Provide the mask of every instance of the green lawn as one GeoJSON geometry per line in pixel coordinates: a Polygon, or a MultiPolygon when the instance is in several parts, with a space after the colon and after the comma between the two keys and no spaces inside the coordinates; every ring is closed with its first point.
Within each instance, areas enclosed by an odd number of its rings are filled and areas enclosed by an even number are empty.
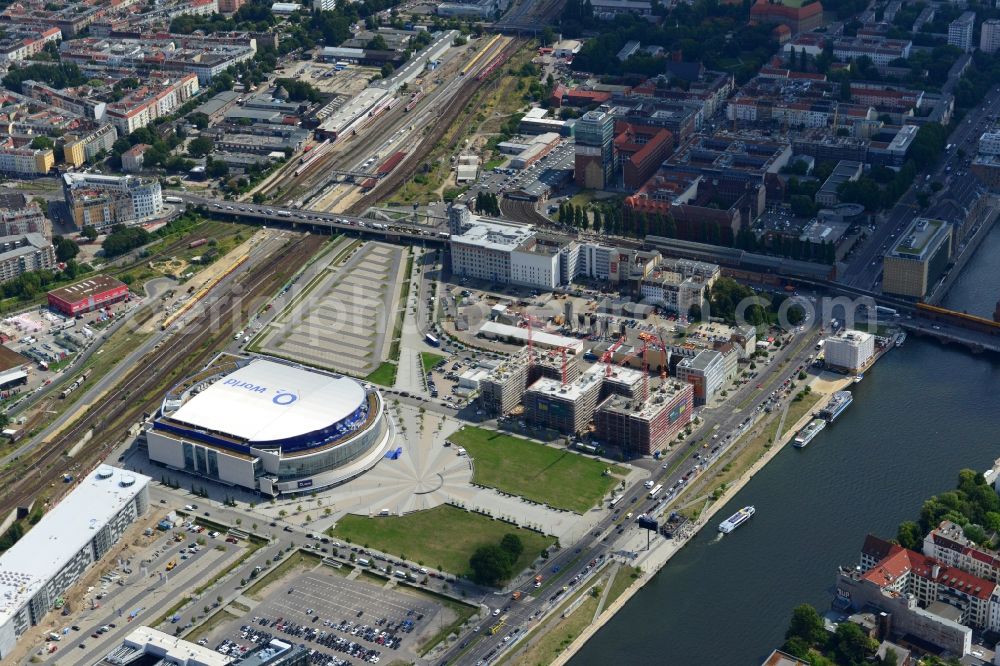
{"type": "Polygon", "coordinates": [[[445,356],[429,352],[420,352],[422,366],[425,373],[429,372],[441,361],[445,360],[445,356]]]}
{"type": "Polygon", "coordinates": [[[359,545],[373,548],[436,568],[462,575],[467,574],[469,558],[479,546],[499,542],[506,533],[516,533],[524,544],[524,552],[514,568],[521,572],[545,548],[555,542],[555,538],[524,529],[449,505],[442,505],[432,509],[399,516],[370,518],[348,514],[342,518],[330,532],[331,536],[359,545]]]}
{"type": "MultiPolygon", "coordinates": [[[[606,464],[570,451],[546,446],[520,438],[484,429],[466,426],[451,435],[449,439],[456,444],[465,448],[475,462],[474,483],[494,488],[557,508],[567,509],[582,514],[599,502],[619,480],[615,477],[603,473],[609,468],[606,464]]],[[[612,473],[625,474],[625,470],[612,466],[612,473]]]]}
{"type": "Polygon", "coordinates": [[[365,379],[370,382],[389,387],[393,386],[395,382],[397,369],[397,364],[386,361],[381,364],[378,368],[368,375],[365,379]]]}

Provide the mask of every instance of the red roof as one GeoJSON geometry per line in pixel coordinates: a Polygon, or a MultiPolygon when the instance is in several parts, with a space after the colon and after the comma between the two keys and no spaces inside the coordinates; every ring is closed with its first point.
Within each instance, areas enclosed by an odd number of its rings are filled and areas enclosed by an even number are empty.
{"type": "Polygon", "coordinates": [[[820,2],[816,2],[798,7],[791,7],[778,3],[772,3],[767,0],[758,0],[751,8],[750,12],[752,16],[776,17],[799,21],[805,18],[814,16],[823,12],[823,8],[820,2]]]}

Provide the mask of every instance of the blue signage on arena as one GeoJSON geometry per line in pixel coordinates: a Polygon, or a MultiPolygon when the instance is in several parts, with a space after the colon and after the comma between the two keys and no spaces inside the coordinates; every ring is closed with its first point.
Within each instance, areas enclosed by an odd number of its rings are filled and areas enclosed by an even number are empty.
{"type": "MultiPolygon", "coordinates": [[[[237,388],[241,388],[254,393],[266,394],[270,390],[266,387],[237,379],[231,378],[224,381],[224,384],[237,388]]],[[[277,405],[286,406],[291,404],[297,401],[298,396],[294,393],[278,389],[272,398],[272,402],[277,405]]]]}

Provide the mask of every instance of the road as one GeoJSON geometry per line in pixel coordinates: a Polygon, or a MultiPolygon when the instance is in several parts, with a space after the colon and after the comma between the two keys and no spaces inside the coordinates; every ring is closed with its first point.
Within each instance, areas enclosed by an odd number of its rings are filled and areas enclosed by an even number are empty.
{"type": "Polygon", "coordinates": [[[765,416],[763,406],[775,392],[780,392],[786,380],[797,374],[799,365],[804,364],[821,332],[814,321],[809,326],[775,354],[767,367],[760,370],[758,377],[730,392],[725,404],[701,411],[702,426],[689,438],[690,446],[678,448],[654,470],[650,480],[668,489],[680,483],[676,493],[650,500],[645,487],[637,485],[627,489],[619,503],[620,511],[610,512],[587,537],[570,548],[563,549],[546,561],[540,593],[534,586],[533,574],[522,575],[508,592],[489,595],[482,601],[492,609],[501,609],[501,616],[506,616],[504,628],[494,637],[486,635],[486,630],[495,620],[493,615],[480,626],[480,631],[465,632],[444,656],[446,663],[483,664],[498,658],[517,643],[544,617],[562,604],[567,596],[584,585],[596,570],[587,566],[593,561],[600,563],[615,555],[618,536],[632,536],[639,529],[631,519],[622,521],[620,512],[656,514],[667,511],[671,501],[693,479],[692,468],[696,465],[708,465],[739,444],[739,435],[751,429],[754,420],[765,416]],[[696,461],[705,450],[699,445],[715,441],[719,449],[709,453],[710,461],[696,461]],[[520,601],[511,601],[510,593],[519,589],[524,595],[520,601]],[[751,400],[751,406],[741,410],[732,408],[751,400]],[[515,636],[505,642],[504,638],[515,630],[515,636]],[[579,575],[575,583],[570,582],[579,575]]]}
{"type": "Polygon", "coordinates": [[[895,205],[876,226],[875,230],[868,242],[854,254],[840,280],[846,284],[872,290],[879,281],[882,268],[881,259],[904,229],[922,211],[917,203],[917,193],[931,182],[940,182],[945,186],[935,198],[935,202],[951,197],[958,198],[972,188],[976,187],[975,179],[968,174],[969,157],[961,158],[958,153],[960,148],[968,156],[975,155],[978,150],[978,138],[989,126],[989,118],[1000,101],[1000,88],[991,88],[980,105],[968,113],[951,135],[948,141],[956,145],[931,171],[920,175],[895,205]]]}

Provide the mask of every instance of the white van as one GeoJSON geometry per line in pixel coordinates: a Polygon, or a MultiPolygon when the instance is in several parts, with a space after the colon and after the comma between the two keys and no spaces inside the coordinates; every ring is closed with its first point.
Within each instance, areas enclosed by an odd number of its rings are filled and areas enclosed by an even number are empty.
{"type": "Polygon", "coordinates": [[[369,566],[370,563],[368,559],[362,558],[358,558],[357,563],[362,566],[369,566]]]}
{"type": "Polygon", "coordinates": [[[463,447],[458,447],[456,450],[458,456],[464,456],[466,455],[466,451],[463,447]]]}

